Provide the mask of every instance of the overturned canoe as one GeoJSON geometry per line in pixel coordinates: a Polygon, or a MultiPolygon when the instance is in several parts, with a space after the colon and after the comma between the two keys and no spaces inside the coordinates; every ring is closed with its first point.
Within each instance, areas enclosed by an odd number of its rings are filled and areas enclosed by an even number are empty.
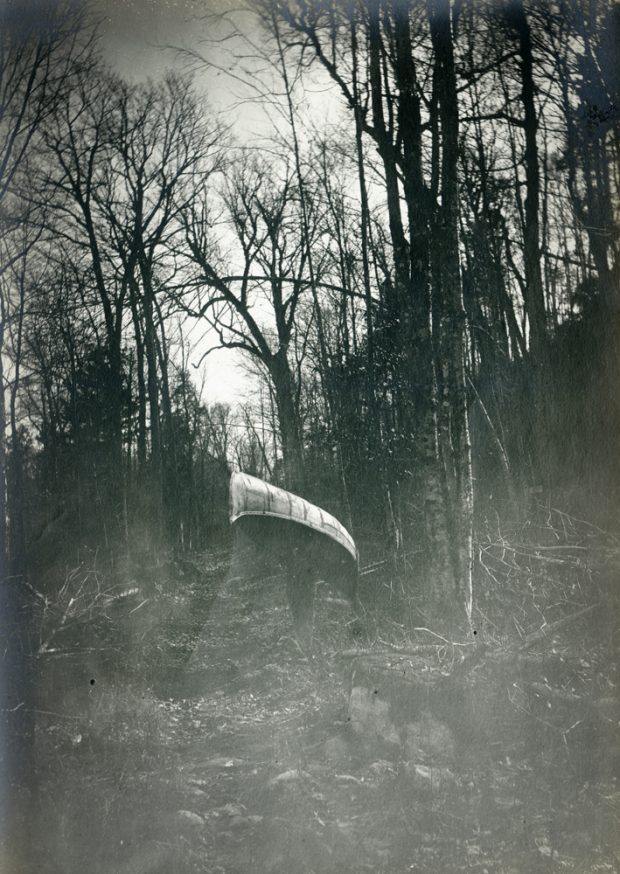
{"type": "Polygon", "coordinates": [[[248,474],[236,472],[232,474],[230,484],[230,520],[231,524],[243,517],[252,516],[267,516],[296,523],[326,536],[344,548],[357,564],[358,554],[355,542],[347,530],[335,517],[304,499],[285,490],[274,486],[248,474]]]}

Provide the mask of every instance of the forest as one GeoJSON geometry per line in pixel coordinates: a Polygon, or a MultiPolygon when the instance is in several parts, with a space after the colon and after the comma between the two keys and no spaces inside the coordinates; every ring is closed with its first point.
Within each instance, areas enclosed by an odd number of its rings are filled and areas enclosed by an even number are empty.
{"type": "MultiPolygon", "coordinates": [[[[154,78],[122,77],[105,54],[97,14],[74,0],[6,0],[0,7],[0,540],[2,817],[0,864],[12,871],[486,871],[617,870],[620,780],[616,585],[620,563],[620,7],[614,0],[253,0],[241,6],[194,4],[205,51],[167,46],[167,72],[154,78]],[[360,551],[360,596],[366,617],[363,639],[346,640],[345,607],[326,595],[317,609],[314,656],[291,643],[278,585],[269,575],[232,591],[228,481],[238,469],[309,499],[337,517],[353,535],[360,551]],[[553,835],[501,821],[501,803],[475,800],[458,726],[466,711],[469,733],[502,745],[514,781],[549,767],[565,781],[516,796],[557,823],[553,835]],[[222,751],[235,801],[193,780],[216,814],[197,813],[178,784],[163,783],[156,762],[193,755],[200,721],[247,753],[222,751]],[[209,721],[274,723],[286,712],[298,719],[294,765],[271,777],[242,770],[252,742],[215,731],[209,721]],[[308,752],[325,719],[336,719],[347,682],[355,743],[335,735],[320,757],[334,763],[340,795],[330,796],[308,752]],[[215,401],[203,365],[217,349],[234,356],[246,393],[215,401]],[[251,682],[270,630],[281,693],[250,717],[251,682]],[[133,803],[147,793],[161,831],[178,836],[149,856],[140,834],[157,830],[143,813],[112,855],[133,803]],[[94,782],[84,805],[106,811],[102,825],[80,832],[76,795],[86,772],[94,782]],[[415,828],[371,816],[394,799],[413,805],[415,828]],[[236,89],[235,120],[217,104],[220,71],[236,89]],[[386,655],[409,659],[407,687],[386,672],[386,655]],[[202,645],[202,692],[178,690],[190,659],[194,684],[202,645]],[[120,802],[105,781],[116,770],[132,783],[120,802]],[[296,827],[286,846],[274,824],[289,808],[296,827]],[[403,699],[425,701],[421,716],[394,716],[403,699]],[[379,676],[388,688],[384,709],[366,699],[379,676]],[[428,766],[434,771],[431,807],[407,799],[426,795],[428,766]],[[373,805],[346,794],[375,782],[373,805]],[[350,812],[347,827],[330,822],[332,806],[350,812]],[[173,792],[185,799],[179,812],[165,807],[173,792]],[[248,780],[261,804],[250,814],[248,780]],[[353,765],[344,747],[367,755],[353,765]]],[[[499,760],[477,751],[474,766],[500,789],[499,760]]]]}

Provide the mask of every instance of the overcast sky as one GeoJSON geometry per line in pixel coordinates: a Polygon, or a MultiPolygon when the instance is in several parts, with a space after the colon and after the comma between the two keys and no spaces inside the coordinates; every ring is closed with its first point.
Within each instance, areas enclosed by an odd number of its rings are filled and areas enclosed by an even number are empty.
{"type": "Polygon", "coordinates": [[[231,120],[244,134],[259,135],[254,128],[265,124],[264,111],[248,103],[249,99],[256,96],[250,84],[254,75],[264,76],[264,63],[247,56],[253,50],[239,37],[231,36],[236,28],[259,46],[263,37],[256,18],[229,0],[85,0],[101,23],[102,45],[107,59],[117,72],[127,78],[137,80],[160,77],[167,69],[192,70],[198,83],[208,96],[210,103],[218,110],[231,113],[231,120]],[[204,64],[198,56],[193,60],[179,51],[185,49],[204,57],[204,64]],[[239,100],[245,100],[243,112],[239,112],[239,100]],[[234,61],[235,54],[244,60],[234,61]],[[241,82],[243,78],[249,82],[246,86],[241,82]]]}
{"type": "Polygon", "coordinates": [[[106,55],[119,72],[126,76],[143,78],[149,75],[155,76],[174,62],[174,56],[160,48],[166,45],[187,45],[195,49],[206,34],[205,18],[211,13],[225,10],[225,5],[217,0],[91,0],[89,6],[102,23],[102,34],[106,55]]]}

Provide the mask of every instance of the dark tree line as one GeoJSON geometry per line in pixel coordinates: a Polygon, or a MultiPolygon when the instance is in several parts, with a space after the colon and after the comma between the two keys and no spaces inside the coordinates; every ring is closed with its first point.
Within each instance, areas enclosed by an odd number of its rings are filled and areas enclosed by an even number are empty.
{"type": "MultiPolygon", "coordinates": [[[[286,66],[324,70],[348,110],[348,126],[337,143],[350,183],[356,175],[359,195],[345,210],[355,215],[348,252],[340,251],[335,287],[356,304],[344,320],[363,326],[361,341],[353,355],[339,338],[326,346],[324,325],[339,309],[319,318],[330,296],[312,297],[318,368],[322,373],[325,413],[341,457],[352,457],[362,421],[366,446],[349,473],[349,492],[365,473],[353,506],[363,504],[374,469],[380,471],[376,496],[395,545],[422,544],[435,597],[452,599],[453,584],[470,606],[474,475],[484,490],[484,461],[471,456],[471,416],[477,421],[477,446],[488,443],[513,503],[538,482],[548,489],[561,480],[561,444],[571,443],[573,456],[597,437],[595,429],[581,429],[566,440],[575,406],[565,368],[574,374],[569,331],[576,347],[585,346],[609,404],[610,424],[618,415],[609,377],[615,361],[614,327],[617,323],[617,190],[618,94],[609,33],[617,32],[617,7],[598,3],[584,11],[581,4],[467,3],[301,3],[265,4],[261,9],[286,66]],[[354,412],[354,440],[341,434],[340,414],[361,387],[363,407],[354,412]],[[337,402],[328,386],[345,361],[337,402]],[[610,327],[593,344],[601,314],[610,327]]],[[[321,163],[309,147],[302,157],[307,170],[303,186],[330,209],[329,177],[316,172],[321,163]]],[[[321,278],[308,275],[317,290],[321,278]]]]}
{"type": "MultiPolygon", "coordinates": [[[[268,69],[270,87],[255,87],[275,111],[276,130],[268,149],[242,148],[189,77],[172,72],[158,82],[128,83],[117,76],[101,58],[94,30],[63,3],[28,28],[10,3],[2,31],[0,180],[2,345],[0,548],[8,578],[39,586],[36,575],[48,560],[45,541],[63,531],[67,550],[82,542],[115,550],[163,542],[184,551],[206,545],[225,523],[226,473],[234,465],[275,480],[333,509],[362,540],[402,558],[414,551],[417,573],[407,581],[434,603],[472,612],[475,528],[492,492],[517,514],[530,488],[551,489],[599,476],[617,484],[617,362],[619,90],[615,48],[620,18],[615,3],[368,0],[364,3],[257,0],[250,10],[262,26],[254,85],[268,69]],[[205,404],[194,365],[217,345],[241,351],[257,387],[254,399],[234,410],[205,404]],[[304,95],[317,82],[338,108],[337,123],[323,128],[301,111],[304,95]]],[[[246,51],[230,65],[247,63],[246,51]]]]}

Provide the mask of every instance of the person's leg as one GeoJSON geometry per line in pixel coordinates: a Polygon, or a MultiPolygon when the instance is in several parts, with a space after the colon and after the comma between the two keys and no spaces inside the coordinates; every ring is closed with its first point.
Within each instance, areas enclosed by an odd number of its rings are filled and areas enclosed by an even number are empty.
{"type": "Polygon", "coordinates": [[[314,615],[314,598],[316,582],[314,570],[302,559],[300,564],[287,570],[287,596],[293,619],[295,633],[300,643],[304,646],[310,646],[312,639],[314,615]]]}

